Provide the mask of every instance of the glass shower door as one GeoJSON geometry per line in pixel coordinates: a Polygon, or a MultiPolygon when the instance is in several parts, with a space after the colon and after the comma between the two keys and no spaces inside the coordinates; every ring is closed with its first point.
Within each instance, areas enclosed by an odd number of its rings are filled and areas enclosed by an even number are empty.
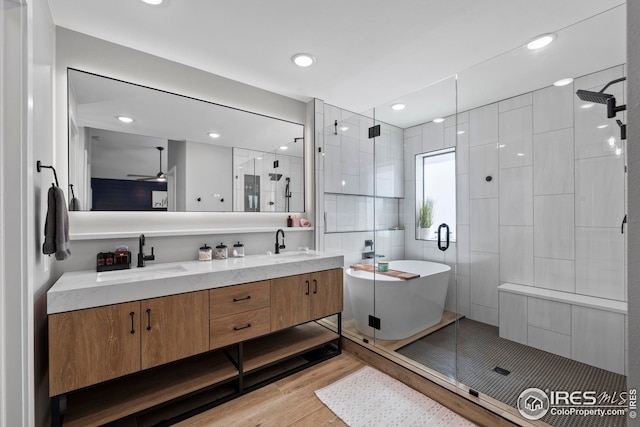
{"type": "Polygon", "coordinates": [[[456,113],[456,80],[452,77],[376,108],[371,114],[375,128],[379,126],[375,139],[375,239],[379,263],[374,275],[375,318],[378,326],[374,331],[376,347],[418,369],[427,371],[449,382],[456,382],[456,320],[459,316],[457,304],[458,220],[457,200],[458,186],[458,139],[456,113]],[[380,263],[386,268],[384,261],[388,261],[389,272],[380,271],[380,263]],[[399,104],[404,104],[405,108],[399,109],[399,104]]]}

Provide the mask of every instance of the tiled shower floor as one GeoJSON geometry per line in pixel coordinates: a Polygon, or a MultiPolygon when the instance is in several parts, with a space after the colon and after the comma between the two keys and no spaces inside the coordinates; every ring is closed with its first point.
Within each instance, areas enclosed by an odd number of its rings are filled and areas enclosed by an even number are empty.
{"type": "MultiPolygon", "coordinates": [[[[599,394],[605,392],[611,395],[626,391],[626,377],[508,340],[499,337],[497,327],[464,318],[458,322],[457,353],[457,379],[456,375],[456,329],[453,324],[443,328],[397,350],[401,354],[464,384],[484,394],[516,408],[517,398],[524,389],[535,387],[544,390],[582,391],[593,390],[599,394]],[[505,376],[494,371],[495,366],[511,371],[505,376]]],[[[548,413],[541,420],[555,426],[570,427],[613,427],[626,425],[625,416],[601,417],[597,416],[555,415],[548,413]]]]}

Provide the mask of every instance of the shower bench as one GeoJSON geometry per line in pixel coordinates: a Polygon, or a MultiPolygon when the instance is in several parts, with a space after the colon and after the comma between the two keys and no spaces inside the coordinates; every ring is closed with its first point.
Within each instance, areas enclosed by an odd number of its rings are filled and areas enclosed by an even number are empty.
{"type": "Polygon", "coordinates": [[[510,283],[504,283],[498,286],[499,304],[499,333],[500,337],[623,375],[626,374],[627,346],[626,342],[627,302],[619,301],[510,283]]]}

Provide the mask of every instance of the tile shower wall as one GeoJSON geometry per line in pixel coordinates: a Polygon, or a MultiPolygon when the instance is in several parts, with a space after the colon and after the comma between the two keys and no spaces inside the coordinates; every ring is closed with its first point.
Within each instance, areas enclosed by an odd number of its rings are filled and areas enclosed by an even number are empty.
{"type": "MultiPolygon", "coordinates": [[[[623,65],[575,79],[574,83],[564,87],[552,86],[448,117],[442,124],[429,123],[405,129],[405,186],[404,225],[408,231],[415,228],[415,154],[456,146],[457,156],[458,223],[457,238],[457,305],[454,285],[450,287],[446,307],[479,321],[498,326],[498,285],[505,282],[623,301],[626,297],[624,235],[619,232],[625,212],[625,196],[624,147],[619,139],[620,133],[614,119],[607,119],[603,104],[582,109],[584,103],[575,96],[576,89],[599,90],[608,82],[625,74],[623,65]]],[[[405,252],[407,259],[424,259],[454,264],[456,256],[455,247],[444,253],[437,250],[434,242],[417,241],[411,231],[406,232],[405,252]]],[[[609,88],[620,104],[624,103],[623,84],[617,84],[609,88]]]]}
{"type": "MultiPolygon", "coordinates": [[[[404,161],[402,129],[381,123],[381,137],[369,139],[368,130],[373,124],[372,118],[347,111],[315,100],[316,175],[316,202],[320,215],[316,230],[317,245],[320,250],[344,253],[345,267],[362,262],[362,253],[371,249],[364,246],[365,240],[374,240],[376,253],[384,256],[385,260],[404,259],[404,230],[398,230],[402,218],[404,190],[404,161]]],[[[350,318],[349,295],[345,295],[345,318],[350,318]]]]}

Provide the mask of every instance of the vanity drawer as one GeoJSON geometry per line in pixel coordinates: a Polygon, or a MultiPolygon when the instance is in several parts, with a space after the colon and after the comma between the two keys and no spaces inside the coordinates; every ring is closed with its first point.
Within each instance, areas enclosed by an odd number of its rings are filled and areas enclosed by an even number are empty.
{"type": "Polygon", "coordinates": [[[271,280],[261,281],[213,289],[210,290],[210,319],[214,319],[270,306],[270,290],[271,280]]]}
{"type": "Polygon", "coordinates": [[[271,329],[270,324],[270,307],[259,309],[210,320],[210,348],[213,349],[225,346],[270,333],[271,329]]]}

